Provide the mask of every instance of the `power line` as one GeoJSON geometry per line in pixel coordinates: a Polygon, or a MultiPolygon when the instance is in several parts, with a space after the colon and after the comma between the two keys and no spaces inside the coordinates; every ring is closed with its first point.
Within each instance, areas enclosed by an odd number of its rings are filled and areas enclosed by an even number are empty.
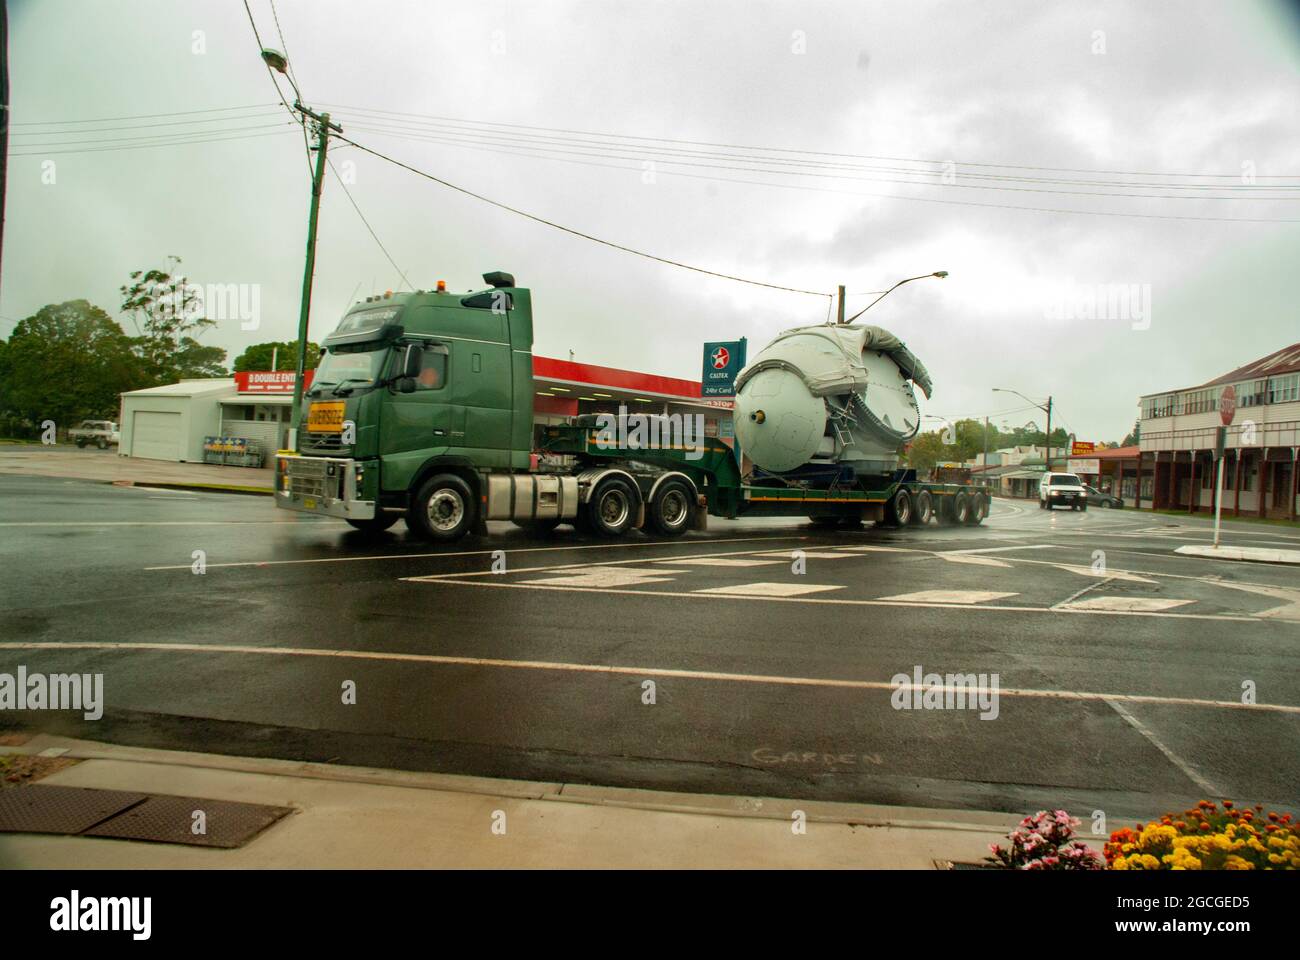
{"type": "Polygon", "coordinates": [[[127,144],[116,146],[84,147],[73,149],[42,149],[29,152],[10,152],[10,157],[45,157],[64,154],[74,154],[143,149],[173,146],[198,145],[211,143],[262,138],[282,136],[287,131],[279,132],[244,134],[240,135],[198,138],[166,142],[127,144]]]}
{"type": "MultiPolygon", "coordinates": [[[[758,168],[657,157],[650,161],[670,165],[770,175],[807,177],[836,180],[926,186],[942,186],[955,189],[1039,193],[1069,196],[1105,197],[1128,199],[1227,200],[1254,200],[1277,201],[1296,200],[1300,197],[1195,195],[1070,190],[996,184],[945,183],[832,173],[758,168]]],[[[486,143],[533,151],[639,162],[646,162],[645,156],[611,153],[610,148],[598,147],[588,150],[572,150],[496,138],[474,137],[471,142],[486,143]]],[[[394,132],[390,129],[351,120],[350,127],[367,132],[404,139],[429,141],[454,145],[464,144],[465,140],[456,135],[438,135],[405,131],[394,132]]],[[[931,177],[943,175],[916,171],[911,174],[931,177]]],[[[1292,189],[1287,186],[1267,189],[1292,189]]]]}
{"type": "Polygon", "coordinates": [[[144,135],[132,137],[112,138],[93,138],[85,140],[67,141],[58,141],[47,143],[24,143],[17,146],[28,148],[73,146],[152,141],[158,143],[162,143],[180,138],[203,136],[219,133],[235,133],[284,127],[284,121],[274,123],[225,128],[211,131],[193,131],[181,133],[144,135]]]}
{"type": "Polygon", "coordinates": [[[327,163],[358,216],[389,262],[409,288],[413,288],[408,278],[394,260],[364,215],[343,178],[339,173],[332,160],[327,158],[327,163]]]}
{"type": "MultiPolygon", "coordinates": [[[[311,150],[308,140],[305,119],[301,117],[292,109],[283,95],[270,64],[262,60],[281,104],[293,120],[301,126],[309,177],[314,178],[315,174],[312,169],[311,150]]],[[[260,59],[265,46],[262,42],[248,0],[243,0],[243,5],[257,44],[260,59]]],[[[281,34],[281,43],[283,39],[281,34]]]]}
{"type": "Polygon", "coordinates": [[[153,119],[157,118],[256,109],[276,106],[272,103],[266,103],[242,106],[211,108],[196,110],[153,114],[71,120],[57,120],[13,122],[12,126],[89,123],[109,122],[125,120],[153,119]]]}
{"type": "MultiPolygon", "coordinates": [[[[1208,174],[1038,166],[967,161],[955,162],[948,158],[896,157],[724,143],[683,139],[607,133],[512,123],[459,118],[332,104],[326,104],[340,109],[441,121],[581,135],[711,147],[779,153],[791,153],[852,159],[897,162],[940,164],[956,163],[956,165],[996,169],[1016,169],[1055,172],[1136,176],[1164,176],[1171,177],[1239,179],[1241,173],[1225,174],[1208,174]]],[[[1288,175],[1285,179],[1298,179],[1288,175]]]]}
{"type": "Polygon", "coordinates": [[[40,130],[16,131],[13,135],[25,137],[60,136],[72,136],[96,133],[114,133],[133,130],[177,126],[190,126],[202,124],[212,124],[246,120],[263,119],[267,117],[279,115],[279,109],[235,116],[213,117],[195,120],[187,120],[167,121],[159,123],[132,124],[95,128],[82,128],[67,130],[40,130]]]}
{"type": "Polygon", "coordinates": [[[752,155],[613,142],[602,139],[595,140],[485,129],[480,127],[451,126],[393,119],[362,114],[359,119],[349,121],[352,126],[367,124],[372,131],[400,134],[471,138],[475,140],[561,152],[554,144],[606,152],[613,150],[636,150],[636,160],[681,157],[728,160],[746,163],[819,170],[847,170],[874,173],[891,173],[914,177],[937,178],[945,185],[961,185],[954,182],[959,179],[996,181],[1000,183],[1019,183],[1114,187],[1124,189],[1163,189],[1187,191],[1223,190],[1247,193],[1269,190],[1298,190],[1300,184],[1177,184],[1074,179],[965,173],[956,170],[957,164],[944,162],[943,169],[923,169],[797,159],[756,157],[752,155]],[[385,126],[394,123],[407,124],[414,128],[385,126]],[[954,183],[947,184],[944,179],[950,176],[954,183]]]}
{"type": "Polygon", "coordinates": [[[447,181],[343,136],[339,139],[365,152],[460,193],[536,222],[584,239],[654,261],[708,275],[761,287],[814,296],[831,297],[829,293],[801,289],[758,281],[710,270],[652,254],[594,236],[524,211],[447,181]]]}
{"type": "MultiPolygon", "coordinates": [[[[669,170],[662,170],[663,175],[718,182],[724,182],[852,196],[1033,212],[1075,215],[1121,217],[1125,218],[1201,222],[1283,223],[1300,222],[1298,218],[1260,218],[1137,213],[1131,212],[1075,209],[1009,204],[949,198],[921,197],[888,193],[819,187],[811,184],[784,183],[669,170]]],[[[543,156],[539,158],[559,162],[627,171],[638,169],[630,166],[595,161],[543,156]]],[[[465,149],[538,159],[536,155],[512,150],[465,144],[455,144],[465,149]]]]}

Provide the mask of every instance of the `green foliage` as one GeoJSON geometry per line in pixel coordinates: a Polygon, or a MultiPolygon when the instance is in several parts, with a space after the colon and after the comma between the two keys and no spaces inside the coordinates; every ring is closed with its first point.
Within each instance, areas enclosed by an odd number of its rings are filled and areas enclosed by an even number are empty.
{"type": "Polygon", "coordinates": [[[1133,428],[1124,438],[1120,445],[1127,446],[1137,445],[1140,440],[1140,421],[1135,421],[1133,428]]]}
{"type": "MultiPolygon", "coordinates": [[[[983,420],[963,419],[934,431],[918,435],[909,448],[906,462],[920,472],[929,470],[938,462],[964,462],[981,456],[985,449],[985,425],[983,420]]],[[[1025,426],[1006,432],[991,424],[987,427],[987,449],[990,454],[999,449],[1016,446],[1044,446],[1045,432],[1025,426]]],[[[1058,427],[1052,431],[1054,451],[1058,456],[1068,448],[1069,436],[1067,430],[1058,427]]]]}
{"type": "Polygon", "coordinates": [[[203,316],[201,296],[184,275],[177,273],[181,259],[170,255],[166,269],[135,270],[128,275],[132,283],[119,287],[122,297],[121,310],[132,315],[140,335],[134,342],[148,386],[169,383],[183,379],[221,377],[225,375],[226,350],[201,345],[197,338],[217,323],[203,316]]]}
{"type": "MultiPolygon", "coordinates": [[[[276,370],[290,371],[296,370],[297,350],[297,340],[284,342],[268,342],[251,345],[234,360],[233,370],[237,372],[271,370],[272,355],[275,355],[276,370]]],[[[318,365],[320,357],[320,349],[317,344],[309,342],[307,346],[305,369],[312,370],[318,365]]]]}
{"type": "Polygon", "coordinates": [[[87,418],[118,419],[120,392],[145,386],[137,356],[133,352],[134,341],[104,311],[83,299],[42,307],[37,313],[19,322],[0,355],[0,410],[11,420],[35,429],[44,420],[53,420],[62,431],[87,418]]]}

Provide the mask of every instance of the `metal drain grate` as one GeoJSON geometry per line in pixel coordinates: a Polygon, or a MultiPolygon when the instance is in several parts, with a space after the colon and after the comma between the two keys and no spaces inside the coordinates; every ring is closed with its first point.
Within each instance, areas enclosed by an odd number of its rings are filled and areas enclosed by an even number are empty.
{"type": "Polygon", "coordinates": [[[89,836],[159,842],[233,849],[242,846],[267,827],[292,812],[292,808],[198,798],[157,795],[150,795],[141,803],[83,832],[89,836]],[[195,834],[195,811],[202,811],[205,832],[195,834]]]}
{"type": "Polygon", "coordinates": [[[148,795],[139,793],[47,785],[27,785],[0,791],[0,832],[78,834],[144,801],[148,795]]]}

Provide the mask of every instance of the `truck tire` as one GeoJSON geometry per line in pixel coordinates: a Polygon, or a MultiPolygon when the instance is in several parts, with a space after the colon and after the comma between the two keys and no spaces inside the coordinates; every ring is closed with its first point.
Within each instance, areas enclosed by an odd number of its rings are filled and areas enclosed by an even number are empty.
{"type": "Polygon", "coordinates": [[[473,526],[476,515],[476,504],[471,490],[464,480],[453,474],[438,474],[423,483],[413,499],[407,513],[407,525],[411,531],[424,539],[436,542],[453,542],[464,536],[473,526]]]}
{"type": "Polygon", "coordinates": [[[76,446],[80,449],[86,446],[87,441],[80,438],[76,440],[76,446]]]}
{"type": "Polygon", "coordinates": [[[663,482],[655,493],[649,505],[647,517],[652,528],[663,536],[674,537],[681,535],[689,528],[692,519],[694,495],[689,486],[681,480],[672,479],[663,482]]]}
{"type": "Polygon", "coordinates": [[[980,525],[987,516],[989,511],[989,498],[985,495],[981,493],[975,493],[970,496],[969,515],[967,521],[967,525],[976,526],[980,525]]]}
{"type": "Polygon", "coordinates": [[[900,526],[910,525],[913,521],[913,503],[910,495],[906,488],[900,487],[888,503],[886,507],[886,518],[891,525],[900,526]]]}
{"type": "Polygon", "coordinates": [[[96,443],[97,448],[101,450],[106,450],[109,444],[106,439],[100,438],[96,443]]]}
{"type": "Polygon", "coordinates": [[[912,525],[923,526],[929,522],[933,513],[933,499],[927,490],[920,490],[917,495],[914,503],[911,521],[912,525]]]}
{"type": "Polygon", "coordinates": [[[967,525],[970,521],[971,507],[971,502],[969,497],[965,491],[959,491],[953,496],[952,513],[952,519],[955,524],[962,525],[967,525]]]}
{"type": "Polygon", "coordinates": [[[401,514],[395,513],[379,512],[372,518],[355,520],[351,519],[345,520],[352,528],[367,534],[377,534],[386,531],[402,518],[401,514]]]}
{"type": "Polygon", "coordinates": [[[635,519],[637,500],[635,491],[621,478],[609,477],[598,485],[584,508],[593,531],[602,536],[617,537],[626,532],[635,519]]]}

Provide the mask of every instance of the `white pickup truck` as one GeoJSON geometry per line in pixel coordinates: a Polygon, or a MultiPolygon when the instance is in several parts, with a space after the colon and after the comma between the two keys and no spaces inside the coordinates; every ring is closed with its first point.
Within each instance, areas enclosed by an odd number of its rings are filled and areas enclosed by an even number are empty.
{"type": "Polygon", "coordinates": [[[117,424],[111,421],[95,420],[86,420],[81,423],[79,427],[68,431],[68,438],[74,442],[80,449],[92,444],[101,449],[106,449],[110,446],[118,446],[120,438],[120,433],[117,424]]]}
{"type": "Polygon", "coordinates": [[[1067,505],[1077,511],[1087,511],[1087,491],[1077,475],[1066,473],[1050,473],[1045,475],[1040,483],[1039,490],[1040,509],[1052,509],[1058,506],[1067,505]]]}

